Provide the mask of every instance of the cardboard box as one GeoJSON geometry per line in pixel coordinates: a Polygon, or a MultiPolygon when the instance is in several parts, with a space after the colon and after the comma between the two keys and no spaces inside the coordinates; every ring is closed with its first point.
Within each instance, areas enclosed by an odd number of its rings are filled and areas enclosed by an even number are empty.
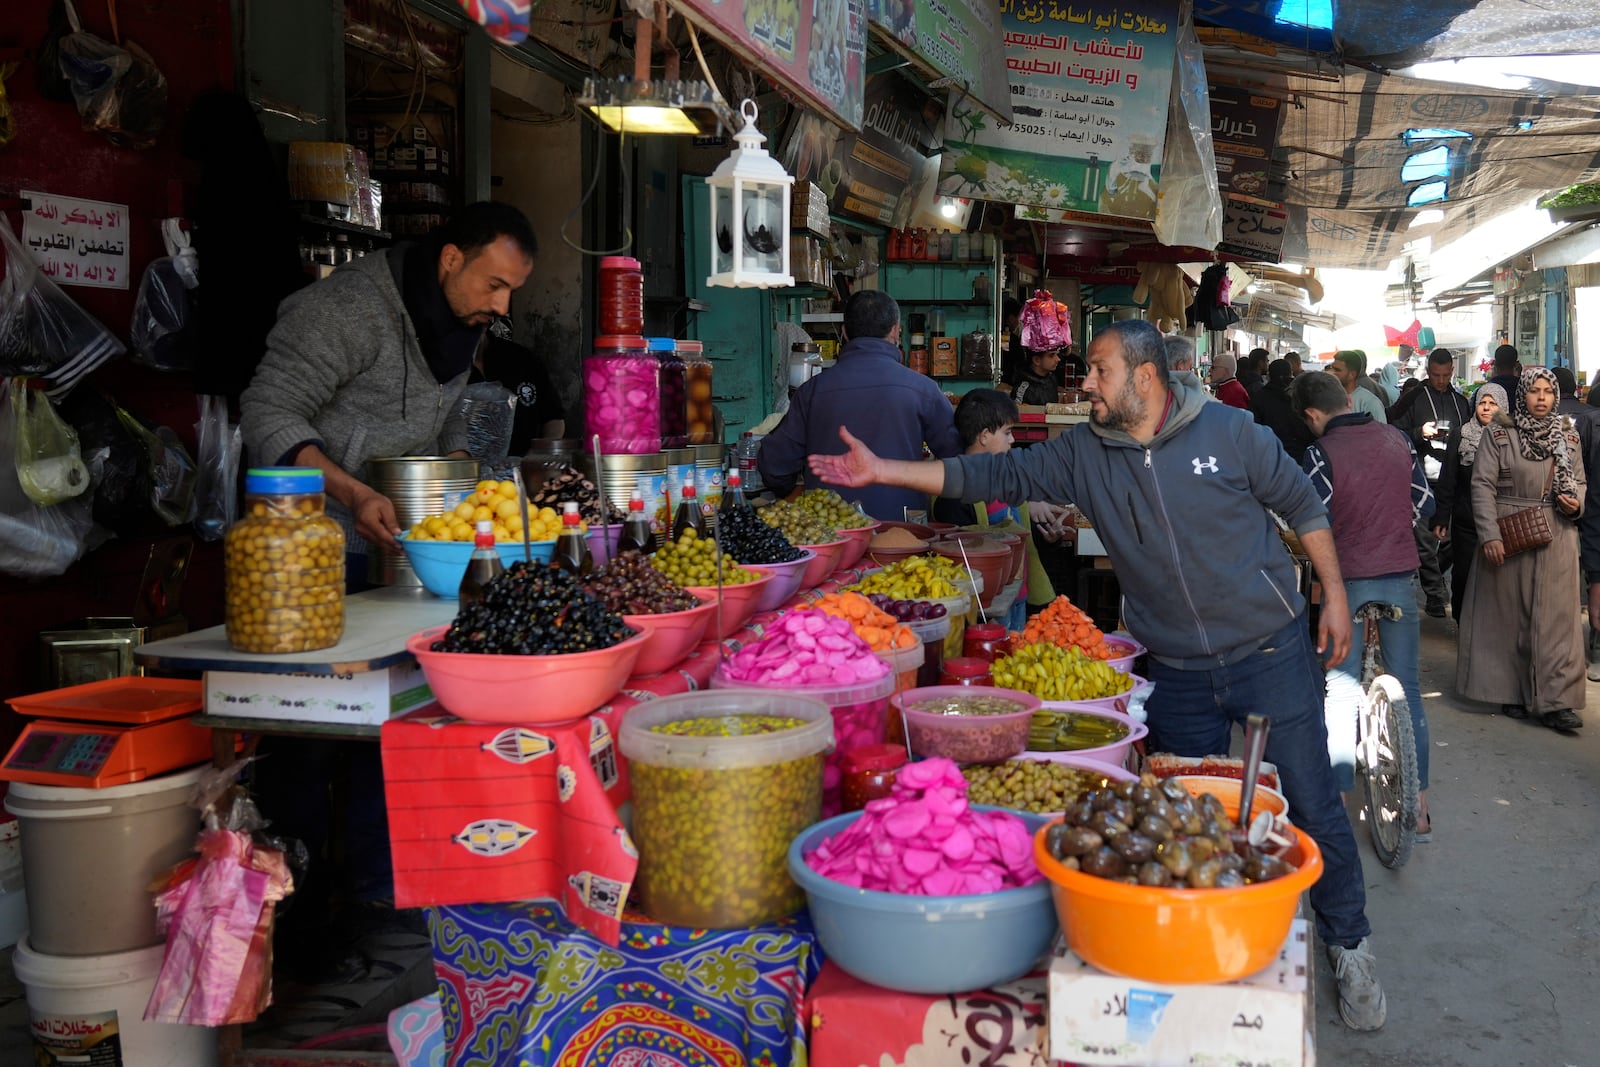
{"type": "Polygon", "coordinates": [[[1309,930],[1305,919],[1296,919],[1277,961],[1260,972],[1232,983],[1211,985],[1165,985],[1107,975],[1065,950],[1053,960],[1049,972],[1049,1048],[1052,1059],[1077,1064],[1123,1067],[1190,1067],[1195,1064],[1235,1067],[1270,1064],[1274,1067],[1314,1067],[1314,969],[1308,961],[1309,930]]]}
{"type": "Polygon", "coordinates": [[[335,675],[208,671],[204,675],[206,713],[214,715],[288,721],[338,723],[349,725],[377,725],[433,702],[433,697],[419,664],[409,660],[383,670],[335,675]]]}

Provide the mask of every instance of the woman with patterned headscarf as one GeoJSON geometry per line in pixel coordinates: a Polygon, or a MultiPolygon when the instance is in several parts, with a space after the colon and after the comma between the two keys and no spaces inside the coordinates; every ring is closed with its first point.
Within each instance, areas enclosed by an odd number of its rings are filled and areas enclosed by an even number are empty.
{"type": "Polygon", "coordinates": [[[1466,698],[1497,704],[1511,719],[1534,716],[1551,729],[1569,733],[1583,725],[1578,711],[1585,704],[1586,668],[1581,627],[1573,600],[1579,569],[1577,519],[1581,513],[1586,486],[1578,435],[1556,411],[1559,392],[1555,378],[1546,367],[1527,368],[1519,380],[1513,413],[1497,415],[1479,438],[1471,473],[1471,500],[1482,556],[1469,576],[1458,650],[1457,687],[1466,698]],[[1553,534],[1552,543],[1507,557],[1496,520],[1528,507],[1542,507],[1553,534]]]}
{"type": "MultiPolygon", "coordinates": [[[[1511,407],[1504,389],[1499,385],[1488,383],[1479,387],[1473,395],[1474,417],[1464,424],[1444,456],[1436,485],[1433,533],[1443,547],[1448,542],[1451,583],[1452,619],[1462,620],[1466,585],[1479,547],[1470,489],[1473,467],[1482,436],[1496,414],[1508,412],[1511,407]]],[[[1448,562],[1441,558],[1440,567],[1448,562]]]]}

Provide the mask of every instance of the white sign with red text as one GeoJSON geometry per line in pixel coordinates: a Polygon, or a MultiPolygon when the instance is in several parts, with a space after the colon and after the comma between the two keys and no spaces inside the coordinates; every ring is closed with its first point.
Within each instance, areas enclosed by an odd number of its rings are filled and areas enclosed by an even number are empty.
{"type": "Polygon", "coordinates": [[[32,205],[23,214],[23,240],[44,273],[60,285],[124,289],[129,288],[129,226],[127,205],[59,196],[25,189],[21,195],[32,205]]]}

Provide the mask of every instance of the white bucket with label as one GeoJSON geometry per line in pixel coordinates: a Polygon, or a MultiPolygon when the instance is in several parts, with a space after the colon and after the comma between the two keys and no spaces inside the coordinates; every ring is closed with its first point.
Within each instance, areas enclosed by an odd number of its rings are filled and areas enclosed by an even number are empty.
{"type": "Polygon", "coordinates": [[[112,955],[63,957],[35,953],[25,936],[16,946],[12,963],[17,978],[26,988],[30,1030],[39,1065],[87,1064],[99,1067],[210,1067],[217,1062],[214,1028],[141,1021],[159,973],[165,949],[164,944],[112,955]]]}

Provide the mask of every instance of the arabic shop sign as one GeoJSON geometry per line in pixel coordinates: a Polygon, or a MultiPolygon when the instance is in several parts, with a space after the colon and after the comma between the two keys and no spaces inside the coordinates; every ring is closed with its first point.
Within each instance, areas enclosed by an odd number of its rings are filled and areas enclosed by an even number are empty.
{"type": "Polygon", "coordinates": [[[1278,136],[1282,112],[1278,98],[1254,95],[1243,89],[1212,84],[1209,88],[1212,131],[1220,188],[1222,192],[1257,198],[1267,197],[1270,161],[1278,136]]]}
{"type": "Polygon", "coordinates": [[[1247,257],[1252,261],[1278,263],[1282,258],[1282,249],[1286,225],[1286,213],[1282,204],[1272,204],[1230,196],[1223,196],[1224,214],[1221,240],[1216,251],[1247,257]]]}
{"type": "Polygon", "coordinates": [[[990,129],[984,114],[953,97],[948,115],[939,193],[1144,220],[1154,219],[1178,24],[1176,0],[1133,0],[1115,6],[1064,4],[1054,0],[1000,0],[1014,123],[1004,130],[990,129]]]}
{"type": "Polygon", "coordinates": [[[124,289],[129,287],[128,220],[126,205],[58,196],[25,189],[20,195],[32,204],[24,214],[22,239],[44,273],[60,285],[124,289]]]}
{"type": "Polygon", "coordinates": [[[866,0],[723,0],[674,0],[674,7],[773,82],[829,116],[836,123],[850,130],[859,129],[862,121],[865,68],[866,0]]]}
{"type": "Polygon", "coordinates": [[[963,88],[972,100],[1004,121],[1011,121],[1008,76],[997,0],[867,0],[867,18],[889,45],[934,78],[955,78],[951,96],[961,95],[963,88]]]}

